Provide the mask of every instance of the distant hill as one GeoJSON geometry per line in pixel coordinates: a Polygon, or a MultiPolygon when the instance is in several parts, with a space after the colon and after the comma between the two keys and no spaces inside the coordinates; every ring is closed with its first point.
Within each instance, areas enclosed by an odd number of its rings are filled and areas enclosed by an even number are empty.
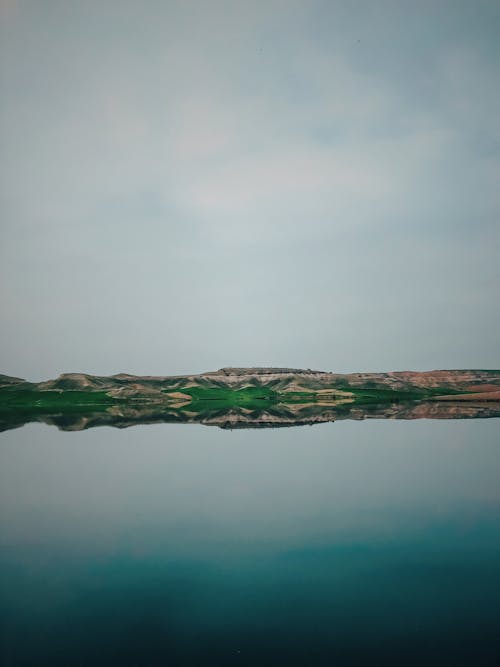
{"type": "Polygon", "coordinates": [[[307,369],[277,368],[240,368],[226,367],[215,371],[179,376],[136,376],[122,373],[111,376],[97,376],[81,373],[66,373],[55,379],[37,383],[28,383],[24,380],[0,375],[0,386],[14,386],[24,383],[39,391],[58,390],[101,391],[129,389],[128,393],[139,392],[145,389],[159,391],[180,391],[184,388],[194,387],[215,388],[226,387],[235,390],[247,387],[265,387],[286,392],[311,392],[330,389],[344,392],[364,390],[369,391],[374,390],[404,392],[430,392],[436,395],[436,389],[444,394],[448,392],[487,393],[500,391],[500,370],[440,370],[419,372],[411,371],[343,374],[307,369]]]}

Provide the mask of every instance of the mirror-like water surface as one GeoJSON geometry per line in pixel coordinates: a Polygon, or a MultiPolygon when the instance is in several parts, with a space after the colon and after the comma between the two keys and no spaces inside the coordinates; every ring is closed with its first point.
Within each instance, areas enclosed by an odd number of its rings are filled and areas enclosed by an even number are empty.
{"type": "Polygon", "coordinates": [[[500,658],[500,419],[428,421],[346,421],[286,429],[228,431],[196,425],[156,425],[120,430],[103,427],[69,434],[41,424],[32,424],[0,435],[0,624],[1,664],[6,666],[209,665],[497,665],[500,658]]]}

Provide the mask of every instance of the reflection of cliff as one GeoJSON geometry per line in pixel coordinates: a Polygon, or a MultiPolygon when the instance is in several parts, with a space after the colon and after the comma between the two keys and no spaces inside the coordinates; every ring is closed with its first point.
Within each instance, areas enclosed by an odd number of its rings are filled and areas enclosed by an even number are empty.
{"type": "Polygon", "coordinates": [[[208,407],[197,412],[181,409],[166,408],[165,405],[133,406],[125,404],[121,406],[113,406],[98,412],[81,412],[77,414],[38,414],[34,412],[3,412],[0,416],[0,431],[19,427],[29,422],[38,422],[57,426],[60,430],[77,431],[99,426],[110,426],[121,428],[144,424],[179,423],[201,424],[209,426],[217,426],[224,429],[289,427],[293,426],[310,425],[346,419],[360,420],[369,419],[453,419],[500,417],[500,403],[435,402],[430,402],[370,404],[366,405],[352,404],[323,405],[316,403],[293,405],[277,404],[261,410],[250,410],[243,408],[235,408],[215,410],[208,407]]]}

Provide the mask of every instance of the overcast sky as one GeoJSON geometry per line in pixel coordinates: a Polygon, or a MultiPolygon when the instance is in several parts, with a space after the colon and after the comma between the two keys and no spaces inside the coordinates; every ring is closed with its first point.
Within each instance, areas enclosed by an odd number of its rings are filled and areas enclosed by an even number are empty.
{"type": "Polygon", "coordinates": [[[500,369],[500,5],[497,0],[432,1],[191,0],[0,0],[1,288],[0,372],[37,380],[65,372],[161,374],[206,371],[226,365],[282,365],[344,371],[472,367],[500,369]]]}

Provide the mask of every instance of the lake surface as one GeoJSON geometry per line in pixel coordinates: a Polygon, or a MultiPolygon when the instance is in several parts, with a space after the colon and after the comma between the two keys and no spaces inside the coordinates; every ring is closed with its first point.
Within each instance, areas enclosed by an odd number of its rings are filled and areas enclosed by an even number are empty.
{"type": "Polygon", "coordinates": [[[201,665],[390,665],[447,666],[500,664],[500,419],[398,421],[390,420],[346,421],[294,428],[226,431],[215,427],[168,424],[118,429],[106,427],[71,433],[38,423],[0,434],[0,654],[2,667],[35,666],[67,667],[201,665]]]}

